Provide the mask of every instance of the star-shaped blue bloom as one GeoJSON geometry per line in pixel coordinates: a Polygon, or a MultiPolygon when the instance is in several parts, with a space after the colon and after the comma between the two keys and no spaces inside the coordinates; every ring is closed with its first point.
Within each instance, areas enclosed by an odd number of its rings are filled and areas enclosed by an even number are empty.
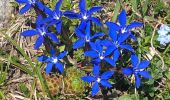
{"type": "Polygon", "coordinates": [[[29,37],[36,35],[38,35],[39,36],[36,41],[34,47],[34,49],[37,49],[43,44],[45,37],[50,37],[54,42],[58,43],[59,41],[55,34],[51,32],[48,32],[48,30],[46,26],[40,24],[38,23],[42,20],[40,19],[42,18],[38,17],[36,23],[36,29],[31,30],[27,30],[21,33],[22,36],[29,37]]]}
{"type": "Polygon", "coordinates": [[[104,72],[101,76],[99,76],[100,72],[100,67],[96,65],[94,65],[93,70],[93,72],[94,76],[84,76],[80,78],[86,82],[91,83],[89,82],[93,82],[92,91],[92,96],[95,96],[100,89],[99,85],[101,84],[101,85],[105,87],[109,87],[110,88],[112,86],[110,82],[108,82],[108,79],[115,73],[112,71],[108,71],[104,72]]]}
{"type": "Polygon", "coordinates": [[[137,88],[139,88],[141,83],[141,81],[139,77],[139,75],[143,76],[143,77],[148,79],[152,78],[149,72],[144,70],[146,69],[144,68],[147,68],[150,63],[149,61],[145,60],[144,60],[140,62],[139,61],[138,57],[136,55],[132,55],[131,57],[132,67],[123,68],[122,71],[122,73],[128,76],[134,74],[135,78],[136,89],[137,88]]]}
{"type": "Polygon", "coordinates": [[[48,17],[44,19],[43,19],[41,23],[48,23],[46,22],[50,23],[47,25],[50,26],[54,24],[56,25],[56,29],[59,34],[61,32],[62,22],[61,18],[63,14],[61,10],[60,9],[62,2],[62,0],[59,0],[56,4],[55,9],[53,11],[47,7],[44,8],[44,12],[49,15],[48,16],[48,17]]]}
{"type": "Polygon", "coordinates": [[[85,33],[84,33],[78,28],[75,29],[75,31],[76,35],[80,38],[73,44],[73,48],[76,49],[84,46],[85,44],[86,43],[91,44],[91,40],[92,40],[97,37],[104,36],[104,34],[100,32],[95,33],[92,37],[90,33],[90,22],[88,22],[86,28],[85,33]]]}
{"type": "Polygon", "coordinates": [[[136,40],[136,38],[131,32],[132,29],[134,28],[143,26],[144,25],[140,22],[133,22],[128,25],[126,25],[127,20],[126,22],[127,18],[126,20],[126,11],[123,9],[121,13],[120,13],[118,17],[119,25],[113,22],[106,22],[106,24],[109,28],[111,31],[118,31],[120,35],[121,34],[125,34],[130,33],[130,37],[135,40],[136,40]]]}
{"type": "Polygon", "coordinates": [[[112,46],[109,46],[107,47],[101,44],[101,40],[97,40],[95,43],[91,43],[90,45],[92,50],[91,50],[84,52],[84,55],[89,57],[93,58],[92,62],[95,64],[98,64],[96,65],[100,64],[100,62],[104,60],[105,61],[111,65],[113,66],[117,66],[116,65],[114,61],[115,60],[108,57],[113,51],[114,50],[112,46]]]}
{"type": "Polygon", "coordinates": [[[109,28],[109,36],[110,36],[112,40],[111,41],[109,40],[103,40],[101,44],[104,44],[108,46],[111,46],[114,51],[113,58],[115,62],[117,61],[120,55],[120,51],[121,49],[125,49],[129,51],[134,52],[134,50],[131,45],[127,44],[125,44],[125,39],[126,41],[130,34],[130,33],[126,32],[128,33],[122,34],[118,34],[114,31],[111,31],[109,28]]]}
{"type": "Polygon", "coordinates": [[[43,10],[45,6],[40,2],[38,1],[40,0],[16,0],[16,2],[21,3],[26,5],[21,9],[19,13],[22,14],[23,14],[29,10],[31,8],[35,6],[36,6],[41,10],[43,10]]]}
{"type": "Polygon", "coordinates": [[[84,0],[80,0],[79,6],[80,12],[81,13],[77,13],[70,11],[68,11],[64,12],[64,15],[69,18],[72,19],[81,19],[81,24],[80,22],[79,28],[82,29],[85,27],[87,22],[90,21],[94,22],[96,25],[101,26],[102,26],[102,24],[98,18],[92,16],[93,14],[94,13],[101,10],[103,8],[99,6],[95,6],[93,7],[89,10],[86,9],[86,1],[84,0]]]}
{"type": "Polygon", "coordinates": [[[64,68],[62,62],[60,60],[64,57],[66,56],[67,52],[65,51],[61,52],[57,57],[56,54],[56,53],[54,49],[51,49],[51,56],[50,57],[46,56],[42,56],[38,57],[38,61],[43,62],[44,62],[48,63],[46,67],[46,74],[49,74],[51,71],[54,65],[56,68],[57,69],[58,69],[60,73],[63,73],[64,72],[64,68]]]}

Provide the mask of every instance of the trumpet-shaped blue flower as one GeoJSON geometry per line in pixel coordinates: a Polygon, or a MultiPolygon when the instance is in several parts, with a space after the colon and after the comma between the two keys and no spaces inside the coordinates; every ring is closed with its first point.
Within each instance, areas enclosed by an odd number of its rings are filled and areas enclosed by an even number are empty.
{"type": "Polygon", "coordinates": [[[144,68],[147,68],[150,63],[150,62],[146,60],[139,62],[139,60],[137,56],[136,55],[132,55],[131,57],[132,67],[130,67],[122,69],[122,73],[128,76],[134,74],[135,78],[136,89],[137,88],[139,88],[141,83],[141,81],[139,77],[139,75],[143,76],[143,77],[148,79],[152,78],[149,72],[144,70],[146,69],[144,68]]]}
{"type": "Polygon", "coordinates": [[[126,25],[127,20],[126,22],[127,18],[126,20],[126,12],[127,11],[123,10],[122,11],[119,15],[118,17],[119,25],[113,22],[106,22],[106,24],[109,28],[110,31],[119,32],[119,34],[125,34],[130,33],[130,37],[134,39],[135,41],[136,39],[136,38],[131,32],[132,29],[134,28],[143,26],[144,25],[140,22],[133,22],[128,25],[126,25]]]}
{"type": "Polygon", "coordinates": [[[80,38],[73,44],[73,48],[76,49],[84,46],[85,44],[86,43],[91,44],[91,40],[92,40],[97,37],[104,36],[104,34],[100,32],[96,33],[92,36],[91,37],[90,30],[90,22],[88,22],[86,28],[85,33],[84,33],[78,28],[75,29],[75,31],[76,35],[80,38]]]}
{"type": "Polygon", "coordinates": [[[98,40],[94,43],[89,44],[91,45],[92,50],[87,51],[83,54],[86,56],[93,58],[93,61],[91,61],[95,64],[98,64],[102,61],[104,60],[105,61],[111,65],[114,66],[116,65],[114,61],[115,60],[108,57],[113,51],[114,50],[112,46],[109,46],[107,47],[103,45],[101,45],[101,41],[99,40],[98,40]]]}
{"type": "Polygon", "coordinates": [[[46,74],[49,74],[51,71],[54,65],[56,68],[57,69],[58,69],[60,73],[63,73],[64,69],[62,62],[60,60],[64,57],[66,56],[67,52],[65,51],[61,52],[57,57],[56,54],[56,53],[54,49],[51,49],[51,56],[50,57],[46,56],[42,56],[38,57],[38,61],[43,62],[49,63],[46,65],[46,74]]]}
{"type": "Polygon", "coordinates": [[[36,23],[36,29],[28,30],[25,31],[21,33],[22,36],[29,37],[36,35],[38,35],[39,36],[36,41],[34,47],[34,49],[37,49],[43,44],[45,37],[50,37],[54,42],[58,43],[59,41],[55,34],[51,32],[48,32],[48,30],[46,26],[40,24],[38,23],[42,20],[40,19],[42,18],[38,17],[36,23]]]}
{"type": "Polygon", "coordinates": [[[46,6],[44,11],[46,11],[44,12],[48,14],[48,17],[44,19],[41,23],[45,23],[47,22],[50,24],[47,26],[50,26],[54,24],[56,25],[56,29],[59,34],[61,32],[62,22],[61,18],[63,14],[61,10],[60,9],[62,2],[62,0],[59,0],[56,4],[55,9],[53,11],[47,7],[46,6]]]}
{"type": "Polygon", "coordinates": [[[101,76],[99,76],[100,72],[100,67],[96,65],[94,65],[93,70],[93,72],[94,76],[84,76],[80,78],[86,82],[89,82],[87,83],[93,82],[92,91],[92,96],[95,96],[97,94],[100,89],[99,85],[101,85],[105,87],[109,87],[110,88],[112,86],[110,82],[108,82],[108,79],[115,73],[112,71],[108,71],[104,72],[101,76]]]}
{"type": "Polygon", "coordinates": [[[28,10],[34,6],[36,6],[41,10],[43,10],[45,6],[40,2],[38,1],[40,0],[16,0],[16,2],[21,3],[26,5],[21,9],[19,13],[22,14],[23,14],[28,11],[28,10]]]}
{"type": "Polygon", "coordinates": [[[89,10],[86,9],[86,4],[85,0],[80,0],[79,6],[80,12],[81,13],[77,13],[70,11],[68,11],[64,12],[64,15],[69,18],[72,19],[81,19],[81,24],[80,22],[79,28],[82,29],[85,27],[87,22],[90,21],[94,22],[96,25],[101,26],[102,26],[102,24],[99,20],[98,18],[92,16],[93,14],[94,13],[101,10],[103,8],[99,6],[97,6],[93,7],[89,10]]]}

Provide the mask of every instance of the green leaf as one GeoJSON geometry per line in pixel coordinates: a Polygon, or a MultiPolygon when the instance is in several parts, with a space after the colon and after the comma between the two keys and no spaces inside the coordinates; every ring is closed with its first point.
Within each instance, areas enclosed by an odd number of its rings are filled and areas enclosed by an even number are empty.
{"type": "Polygon", "coordinates": [[[148,5],[150,2],[150,0],[144,0],[144,4],[142,8],[142,12],[144,16],[145,15],[147,10],[148,10],[148,5]]]}
{"type": "Polygon", "coordinates": [[[115,22],[119,13],[121,6],[118,0],[117,2],[114,9],[114,13],[112,19],[113,22],[115,22]]]}
{"type": "Polygon", "coordinates": [[[165,75],[170,81],[170,73],[165,73],[165,75]]]}
{"type": "Polygon", "coordinates": [[[127,94],[122,96],[118,99],[121,100],[132,100],[131,96],[127,94]]]}
{"type": "Polygon", "coordinates": [[[137,7],[138,7],[138,3],[137,0],[131,0],[131,4],[134,11],[137,12],[138,12],[137,7]]]}

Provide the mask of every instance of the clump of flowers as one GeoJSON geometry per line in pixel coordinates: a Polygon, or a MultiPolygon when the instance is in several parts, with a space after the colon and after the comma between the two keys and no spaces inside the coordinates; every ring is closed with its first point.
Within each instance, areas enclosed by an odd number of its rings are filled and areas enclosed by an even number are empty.
{"type": "MultiPolygon", "coordinates": [[[[108,28],[108,34],[101,32],[96,32],[96,30],[92,30],[92,24],[90,23],[94,23],[100,27],[104,28],[102,22],[96,17],[92,14],[103,9],[99,6],[92,7],[88,11],[86,8],[86,0],[80,0],[79,5],[80,12],[66,11],[61,11],[60,8],[62,5],[62,0],[58,0],[55,7],[53,11],[49,8],[44,5],[38,0],[16,0],[17,2],[26,4],[25,7],[20,10],[21,15],[22,14],[29,10],[32,6],[37,11],[41,12],[37,18],[36,25],[36,29],[28,30],[21,33],[22,36],[31,36],[38,35],[38,37],[34,47],[34,49],[39,49],[40,46],[48,42],[48,46],[46,49],[51,49],[51,56],[47,56],[43,55],[38,57],[38,61],[47,63],[45,68],[46,74],[50,74],[54,66],[58,70],[61,75],[66,67],[62,64],[67,62],[63,59],[64,57],[72,54],[66,50],[62,52],[56,51],[56,47],[58,47],[62,44],[59,40],[62,34],[57,34],[62,32],[62,24],[63,22],[62,17],[66,17],[70,19],[80,19],[80,23],[75,29],[76,36],[78,37],[77,41],[73,45],[70,51],[72,51],[76,49],[83,48],[84,52],[84,56],[86,56],[86,60],[93,65],[92,69],[92,73],[88,72],[87,76],[82,76],[81,79],[88,83],[92,83],[91,95],[94,96],[97,94],[101,87],[105,87],[108,88],[112,87],[112,83],[109,81],[114,79],[114,75],[115,71],[127,76],[134,75],[135,77],[136,88],[140,87],[141,80],[139,77],[139,75],[149,79],[152,77],[149,72],[144,70],[149,66],[150,62],[146,60],[140,62],[139,59],[136,55],[132,45],[127,42],[127,40],[134,39],[136,40],[136,38],[132,32],[132,29],[143,26],[142,22],[137,22],[135,21],[127,25],[127,19],[126,12],[123,8],[118,17],[119,23],[106,21],[106,25],[108,28]],[[131,59],[132,65],[128,64],[128,65],[121,66],[120,61],[125,53],[131,55],[131,59]],[[55,30],[51,30],[51,27],[55,27],[55,30]],[[131,67],[125,67],[129,65],[131,67]],[[115,70],[111,70],[114,68],[115,70]],[[90,57],[90,59],[87,58],[90,57]]],[[[165,27],[161,25],[161,29],[159,32],[160,35],[166,35],[163,33],[169,32],[170,28],[165,27]]],[[[167,43],[168,39],[166,42],[167,43]]]]}
{"type": "Polygon", "coordinates": [[[160,44],[165,46],[166,44],[170,43],[170,34],[167,33],[170,33],[170,27],[164,24],[163,23],[160,27],[160,30],[159,28],[158,33],[159,35],[157,39],[160,43],[160,44]]]}

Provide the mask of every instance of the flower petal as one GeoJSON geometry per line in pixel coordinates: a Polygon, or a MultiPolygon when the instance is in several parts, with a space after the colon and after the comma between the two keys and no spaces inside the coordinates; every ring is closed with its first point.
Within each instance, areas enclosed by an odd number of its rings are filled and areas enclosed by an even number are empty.
{"type": "Polygon", "coordinates": [[[91,51],[93,50],[84,52],[84,55],[89,57],[96,58],[98,57],[98,53],[95,51],[91,51]]]}
{"type": "Polygon", "coordinates": [[[77,40],[73,45],[73,49],[75,49],[83,47],[85,45],[85,41],[81,39],[77,40]]]}
{"type": "Polygon", "coordinates": [[[101,61],[101,59],[99,58],[95,58],[97,59],[93,59],[91,62],[92,64],[99,65],[101,61]]]}
{"type": "Polygon", "coordinates": [[[49,8],[45,6],[43,11],[50,16],[53,14],[53,11],[49,8]]]}
{"type": "Polygon", "coordinates": [[[37,49],[43,44],[44,38],[43,36],[39,36],[36,41],[35,46],[34,44],[34,49],[37,49]]]}
{"type": "Polygon", "coordinates": [[[113,22],[108,22],[107,20],[106,24],[111,31],[119,31],[120,30],[120,26],[113,22]]]}
{"type": "Polygon", "coordinates": [[[143,23],[139,22],[133,22],[129,24],[126,29],[128,31],[134,28],[143,26],[143,23]]]}
{"type": "Polygon", "coordinates": [[[44,19],[39,22],[40,23],[44,24],[45,23],[50,22],[54,19],[50,17],[48,17],[44,19]]]}
{"type": "Polygon", "coordinates": [[[150,79],[152,78],[149,72],[147,71],[142,71],[138,73],[145,78],[150,79]]]}
{"type": "Polygon", "coordinates": [[[92,39],[99,37],[105,36],[104,35],[104,33],[100,32],[98,32],[94,34],[91,38],[92,39]]]}
{"type": "Polygon", "coordinates": [[[90,22],[91,21],[87,22],[86,29],[85,30],[86,36],[90,37],[90,31],[91,25],[90,27],[90,22]]]}
{"type": "Polygon", "coordinates": [[[66,11],[62,14],[65,14],[63,15],[71,19],[76,19],[80,18],[80,15],[77,13],[70,11],[66,11]]]}
{"type": "Polygon", "coordinates": [[[99,6],[95,6],[91,8],[90,9],[88,13],[90,15],[91,15],[95,12],[99,11],[104,7],[99,6]]]}
{"type": "Polygon", "coordinates": [[[49,58],[48,56],[40,56],[39,58],[38,56],[38,61],[43,62],[48,62],[49,58]]]}
{"type": "Polygon", "coordinates": [[[37,2],[36,4],[39,9],[43,11],[45,7],[41,2],[37,2]]]}
{"type": "Polygon", "coordinates": [[[83,19],[78,27],[79,29],[83,30],[85,27],[87,23],[88,22],[84,20],[83,19]]]}
{"type": "Polygon", "coordinates": [[[58,72],[63,73],[64,72],[64,68],[61,62],[59,62],[55,64],[55,67],[60,71],[58,72]]]}
{"type": "Polygon", "coordinates": [[[55,11],[59,11],[60,8],[62,3],[62,0],[58,0],[58,2],[57,2],[55,7],[55,11]]]}
{"type": "Polygon", "coordinates": [[[113,52],[115,48],[112,46],[108,46],[106,50],[105,51],[104,56],[108,56],[109,55],[113,52]]]}
{"type": "MultiPolygon", "coordinates": [[[[108,40],[102,40],[100,43],[101,45],[109,47],[107,46],[113,46],[113,45],[112,41],[108,40]]],[[[114,47],[115,47],[115,46],[114,45],[114,47]]]]}
{"type": "Polygon", "coordinates": [[[15,0],[16,2],[21,3],[27,3],[27,0],[15,0]]]}
{"type": "Polygon", "coordinates": [[[53,63],[48,63],[46,67],[46,74],[49,74],[51,72],[53,65],[53,63]]]}
{"type": "Polygon", "coordinates": [[[141,61],[138,67],[138,69],[143,69],[147,68],[150,63],[150,62],[146,60],[142,60],[144,61],[141,61]]]}
{"type": "Polygon", "coordinates": [[[126,26],[126,11],[123,9],[121,13],[119,14],[118,19],[121,26],[124,27],[126,26]]]}
{"type": "Polygon", "coordinates": [[[141,83],[141,81],[138,75],[135,75],[135,80],[136,88],[139,88],[141,83]]]}
{"type": "Polygon", "coordinates": [[[95,82],[92,87],[92,96],[95,96],[98,92],[100,90],[99,85],[97,82],[95,82]]]}
{"type": "Polygon", "coordinates": [[[116,65],[113,59],[107,58],[103,59],[108,63],[114,67],[116,66],[116,65]]]}
{"type": "Polygon", "coordinates": [[[120,55],[120,53],[118,49],[117,48],[114,52],[113,57],[114,61],[116,62],[118,59],[120,55]]]}
{"type": "Polygon", "coordinates": [[[131,55],[131,58],[132,66],[135,67],[138,65],[139,61],[138,57],[135,55],[131,55]]]}
{"type": "Polygon", "coordinates": [[[100,82],[103,86],[111,88],[109,87],[112,87],[112,84],[106,80],[101,80],[100,82]]]}
{"type": "Polygon", "coordinates": [[[84,76],[80,78],[82,79],[82,80],[89,83],[95,81],[97,79],[92,76],[84,76]]]}
{"type": "Polygon", "coordinates": [[[75,32],[78,37],[84,39],[85,37],[84,33],[78,28],[75,28],[75,32]]]}
{"type": "Polygon", "coordinates": [[[62,23],[62,21],[60,21],[60,22],[56,24],[56,29],[58,33],[61,33],[62,23]]]}
{"type": "Polygon", "coordinates": [[[97,25],[99,26],[103,26],[99,19],[95,17],[92,17],[90,18],[92,21],[93,22],[97,25]]]}
{"type": "Polygon", "coordinates": [[[38,34],[39,33],[35,30],[28,30],[21,33],[22,36],[27,36],[25,37],[29,36],[30,36],[30,37],[38,34]]]}
{"type": "Polygon", "coordinates": [[[54,33],[48,33],[47,35],[56,43],[60,42],[59,41],[57,37],[54,33]]]}
{"type": "Polygon", "coordinates": [[[65,56],[66,56],[67,52],[66,51],[62,51],[58,56],[58,57],[56,58],[61,59],[65,56]]]}
{"type": "Polygon", "coordinates": [[[21,14],[23,14],[31,8],[31,5],[30,4],[26,4],[19,12],[21,14]]]}
{"type": "Polygon", "coordinates": [[[131,45],[120,45],[121,48],[128,50],[132,52],[134,52],[134,50],[131,45]]]}
{"type": "Polygon", "coordinates": [[[93,70],[93,74],[96,76],[98,76],[100,72],[100,66],[94,64],[93,70]]]}
{"type": "Polygon", "coordinates": [[[86,10],[86,4],[85,0],[80,0],[79,5],[80,12],[83,12],[83,14],[86,10]]]}
{"type": "Polygon", "coordinates": [[[126,40],[130,35],[130,32],[126,32],[122,34],[119,34],[118,40],[119,44],[120,44],[126,40]]]}
{"type": "Polygon", "coordinates": [[[96,47],[96,49],[98,52],[98,53],[102,54],[103,53],[103,49],[101,43],[100,39],[99,41],[98,39],[95,43],[96,47]]]}
{"type": "Polygon", "coordinates": [[[132,74],[133,74],[133,68],[129,67],[128,68],[124,68],[122,69],[122,73],[128,76],[132,74]]]}
{"type": "Polygon", "coordinates": [[[55,57],[56,56],[56,52],[54,48],[50,48],[50,52],[52,57],[55,57]]]}
{"type": "Polygon", "coordinates": [[[114,73],[113,71],[108,71],[104,72],[101,76],[101,79],[107,79],[111,77],[114,73]]]}

